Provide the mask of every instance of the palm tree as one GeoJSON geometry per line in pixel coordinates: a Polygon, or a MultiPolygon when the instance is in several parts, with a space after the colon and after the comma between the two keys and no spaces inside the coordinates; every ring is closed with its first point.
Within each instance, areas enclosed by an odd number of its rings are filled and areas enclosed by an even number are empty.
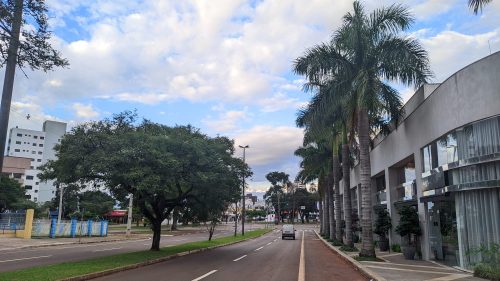
{"type": "Polygon", "coordinates": [[[331,163],[330,159],[331,153],[328,146],[321,142],[310,142],[307,132],[306,134],[303,147],[299,148],[295,151],[295,155],[302,158],[300,165],[301,169],[295,179],[302,182],[310,182],[316,179],[318,180],[318,187],[322,201],[322,233],[330,238],[330,233],[332,221],[330,218],[330,210],[332,203],[329,198],[331,195],[328,190],[330,187],[328,178],[331,172],[331,163]]]}
{"type": "Polygon", "coordinates": [[[326,84],[325,81],[331,81],[331,87],[336,90],[334,100],[340,103],[347,101],[355,105],[355,117],[349,126],[356,129],[357,137],[359,144],[359,162],[362,210],[361,222],[362,230],[362,244],[360,256],[375,257],[372,229],[372,218],[370,153],[370,129],[379,124],[378,120],[393,120],[394,124],[398,124],[401,111],[402,103],[398,92],[387,83],[393,81],[408,85],[421,86],[431,75],[427,53],[421,46],[417,40],[409,37],[401,36],[401,32],[407,30],[414,20],[406,8],[400,5],[392,5],[386,8],[378,9],[367,15],[359,1],[354,1],[354,13],[349,12],[343,18],[343,23],[340,29],[336,31],[330,44],[322,44],[308,51],[304,57],[298,58],[295,64],[295,72],[306,75],[310,83],[305,88],[326,84]]]}
{"type": "Polygon", "coordinates": [[[493,1],[491,0],[469,0],[468,2],[469,8],[473,9],[474,14],[478,14],[479,11],[482,11],[483,7],[493,1]]]}

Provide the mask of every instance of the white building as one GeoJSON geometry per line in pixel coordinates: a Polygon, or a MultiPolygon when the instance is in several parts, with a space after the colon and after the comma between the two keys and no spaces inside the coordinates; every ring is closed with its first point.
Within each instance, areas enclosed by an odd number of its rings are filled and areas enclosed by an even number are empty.
{"type": "Polygon", "coordinates": [[[55,187],[53,181],[41,182],[36,175],[39,173],[38,168],[49,160],[56,160],[54,147],[61,139],[66,132],[67,124],[65,123],[53,121],[45,121],[43,125],[43,131],[23,129],[15,127],[10,130],[10,135],[8,140],[7,155],[9,156],[31,158],[31,167],[25,172],[24,184],[27,198],[37,202],[43,202],[51,200],[55,194],[55,187]]]}

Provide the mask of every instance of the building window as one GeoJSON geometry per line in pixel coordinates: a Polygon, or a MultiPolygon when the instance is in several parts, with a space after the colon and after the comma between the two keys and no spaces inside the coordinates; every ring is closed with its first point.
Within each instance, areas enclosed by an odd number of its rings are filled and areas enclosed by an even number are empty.
{"type": "Polygon", "coordinates": [[[16,144],[21,144],[21,141],[16,141],[16,144]]]}
{"type": "Polygon", "coordinates": [[[42,151],[39,151],[38,154],[41,155],[42,153],[42,151]]]}
{"type": "Polygon", "coordinates": [[[35,185],[39,185],[39,182],[36,182],[35,185]]]}
{"type": "Polygon", "coordinates": [[[31,199],[31,195],[27,194],[29,195],[26,195],[27,200],[28,199],[31,199]]]}
{"type": "Polygon", "coordinates": [[[15,152],[20,152],[20,149],[14,149],[15,152]]]}
{"type": "Polygon", "coordinates": [[[34,169],[34,166],[30,166],[30,169],[34,169]]]}
{"type": "Polygon", "coordinates": [[[27,175],[26,178],[28,180],[33,180],[34,178],[34,176],[27,175]]]}
{"type": "Polygon", "coordinates": [[[22,137],[22,134],[17,134],[18,137],[22,137]]]}
{"type": "Polygon", "coordinates": [[[43,147],[43,144],[39,144],[39,147],[43,147]]]}
{"type": "Polygon", "coordinates": [[[42,160],[41,159],[37,159],[37,162],[41,162],[42,160]]]}
{"type": "Polygon", "coordinates": [[[30,185],[25,185],[25,189],[28,190],[32,190],[32,186],[30,185]]]}
{"type": "Polygon", "coordinates": [[[40,139],[43,140],[45,138],[42,136],[40,136],[40,139]]]}
{"type": "Polygon", "coordinates": [[[36,151],[32,151],[32,154],[36,154],[36,151]]]}
{"type": "Polygon", "coordinates": [[[431,170],[432,168],[432,158],[431,149],[431,145],[427,145],[429,146],[425,146],[422,151],[423,155],[422,160],[423,158],[423,171],[426,172],[431,170]]]}
{"type": "Polygon", "coordinates": [[[21,173],[14,173],[13,176],[15,179],[21,179],[22,175],[21,173]]]}
{"type": "Polygon", "coordinates": [[[34,136],[34,139],[38,139],[38,136],[34,136]]]}
{"type": "Polygon", "coordinates": [[[35,143],[31,144],[34,146],[37,146],[37,144],[35,143]]]}

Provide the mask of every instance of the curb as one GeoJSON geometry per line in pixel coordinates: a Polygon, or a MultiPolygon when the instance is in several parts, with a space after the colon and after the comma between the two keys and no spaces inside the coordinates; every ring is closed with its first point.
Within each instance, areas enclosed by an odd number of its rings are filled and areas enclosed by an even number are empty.
{"type": "Polygon", "coordinates": [[[132,239],[118,239],[99,241],[74,242],[62,242],[50,244],[32,245],[13,248],[0,249],[0,253],[4,251],[21,250],[23,249],[40,248],[57,246],[72,245],[77,245],[92,244],[101,243],[114,242],[127,241],[131,241],[150,240],[146,238],[134,238],[132,239]]]}
{"type": "Polygon", "coordinates": [[[315,233],[319,239],[333,251],[343,259],[359,270],[362,274],[374,281],[387,281],[387,280],[369,269],[365,267],[360,263],[346,254],[336,248],[327,241],[320,235],[318,233],[315,229],[314,231],[315,233]]]}
{"type": "Polygon", "coordinates": [[[170,260],[175,258],[184,256],[190,254],[202,252],[214,249],[247,241],[255,239],[263,236],[273,231],[273,229],[269,229],[271,230],[267,232],[255,237],[238,241],[228,243],[194,250],[188,251],[183,252],[171,255],[160,258],[129,265],[97,272],[82,275],[78,276],[61,279],[58,281],[81,281],[88,280],[109,275],[116,273],[133,269],[139,268],[158,263],[170,260]]]}

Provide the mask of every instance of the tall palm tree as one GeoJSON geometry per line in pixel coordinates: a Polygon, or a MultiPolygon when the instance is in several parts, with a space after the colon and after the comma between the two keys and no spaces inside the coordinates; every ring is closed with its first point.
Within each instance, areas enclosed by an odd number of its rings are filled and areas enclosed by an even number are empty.
{"type": "Polygon", "coordinates": [[[360,256],[375,257],[372,229],[371,175],[370,164],[370,128],[378,123],[372,120],[393,120],[397,125],[401,110],[402,103],[398,92],[388,84],[389,80],[407,85],[421,86],[432,74],[430,70],[427,52],[423,49],[417,40],[400,35],[402,31],[406,31],[414,20],[406,8],[400,5],[392,5],[386,8],[378,9],[367,15],[359,1],[353,2],[354,12],[347,13],[343,18],[343,25],[335,32],[330,44],[321,44],[308,51],[304,57],[298,58],[295,64],[295,72],[306,75],[310,83],[305,88],[323,84],[327,81],[332,81],[332,88],[336,89],[334,99],[340,102],[351,101],[355,106],[355,118],[350,126],[356,128],[357,138],[359,142],[359,162],[362,210],[361,218],[362,234],[362,244],[360,256]]]}
{"type": "Polygon", "coordinates": [[[304,139],[304,146],[295,151],[296,156],[302,157],[302,160],[300,164],[301,170],[295,179],[304,182],[309,182],[315,179],[318,179],[318,188],[322,194],[322,216],[324,224],[322,224],[323,228],[322,234],[326,235],[330,238],[330,226],[332,222],[330,218],[330,210],[332,203],[330,198],[331,194],[327,189],[331,189],[329,185],[330,180],[328,180],[331,173],[331,153],[328,146],[323,142],[320,141],[316,142],[312,142],[307,132],[304,139]]]}
{"type": "Polygon", "coordinates": [[[493,1],[491,0],[469,0],[468,2],[469,8],[473,9],[474,14],[478,14],[479,11],[482,11],[483,7],[493,1]]]}

